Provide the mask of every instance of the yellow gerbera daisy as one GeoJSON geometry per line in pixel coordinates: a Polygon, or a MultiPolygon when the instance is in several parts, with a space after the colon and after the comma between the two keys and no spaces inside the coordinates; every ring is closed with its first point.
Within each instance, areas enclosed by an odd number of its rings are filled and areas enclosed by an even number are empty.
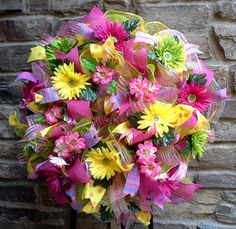
{"type": "Polygon", "coordinates": [[[62,100],[63,99],[69,99],[69,100],[78,98],[82,90],[86,88],[86,86],[91,84],[87,81],[91,78],[88,76],[84,75],[80,73],[76,73],[74,70],[74,63],[69,63],[69,65],[68,66],[65,62],[64,64],[55,69],[54,74],[55,76],[52,77],[52,82],[53,86],[58,92],[62,100]]]}
{"type": "Polygon", "coordinates": [[[144,129],[148,128],[149,131],[152,127],[156,127],[156,133],[157,137],[158,135],[162,137],[164,131],[166,134],[169,130],[168,126],[169,127],[173,127],[173,123],[174,123],[176,119],[175,110],[172,106],[173,105],[169,104],[156,103],[150,105],[149,108],[144,110],[144,115],[141,116],[142,120],[139,120],[138,123],[139,124],[138,129],[144,129]]]}
{"type": "Polygon", "coordinates": [[[122,172],[121,167],[118,165],[121,163],[119,153],[115,151],[111,151],[110,149],[103,147],[95,149],[92,149],[88,152],[86,161],[90,162],[90,170],[93,177],[93,178],[98,179],[103,179],[106,177],[107,181],[108,180],[113,176],[115,175],[115,172],[122,172]]]}

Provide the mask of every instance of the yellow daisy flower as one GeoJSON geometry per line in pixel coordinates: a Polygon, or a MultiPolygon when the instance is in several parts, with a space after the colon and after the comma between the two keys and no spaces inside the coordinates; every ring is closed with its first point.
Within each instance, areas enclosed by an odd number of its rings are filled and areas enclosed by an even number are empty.
{"type": "Polygon", "coordinates": [[[144,110],[144,115],[141,116],[142,120],[139,120],[138,123],[139,124],[138,129],[144,129],[148,128],[149,131],[152,127],[156,127],[156,136],[158,136],[158,135],[162,137],[164,131],[166,134],[169,130],[168,126],[169,127],[173,127],[173,123],[174,123],[176,119],[175,110],[172,106],[173,105],[169,104],[156,103],[150,105],[149,108],[144,110]]]}
{"type": "Polygon", "coordinates": [[[52,77],[52,82],[53,86],[58,92],[62,100],[63,99],[69,99],[69,100],[78,98],[82,90],[86,88],[86,86],[91,84],[87,81],[91,78],[88,76],[84,75],[80,73],[76,73],[74,70],[74,63],[69,63],[69,65],[68,66],[65,62],[64,64],[55,69],[54,74],[55,76],[52,77]]]}
{"type": "Polygon", "coordinates": [[[86,161],[90,162],[90,170],[93,177],[93,178],[98,179],[103,179],[106,177],[107,181],[108,180],[113,176],[115,175],[115,172],[122,172],[122,168],[119,165],[121,164],[121,160],[118,152],[115,151],[108,148],[103,147],[95,149],[90,149],[92,150],[88,152],[87,156],[86,161]]]}

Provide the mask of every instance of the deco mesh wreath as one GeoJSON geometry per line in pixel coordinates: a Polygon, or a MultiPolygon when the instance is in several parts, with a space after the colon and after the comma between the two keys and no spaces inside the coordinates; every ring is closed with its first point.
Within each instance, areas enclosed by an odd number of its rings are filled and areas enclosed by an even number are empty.
{"type": "Polygon", "coordinates": [[[90,13],[82,19],[82,23],[67,20],[55,37],[45,36],[39,45],[31,49],[28,61],[32,63],[32,72],[22,72],[15,81],[26,80],[23,90],[23,101],[19,111],[9,117],[9,121],[16,129],[24,150],[23,157],[28,163],[29,178],[34,179],[41,175],[45,177],[52,196],[61,204],[68,203],[75,209],[87,213],[101,213],[102,219],[106,221],[114,217],[125,221],[133,216],[148,226],[153,210],[160,208],[166,203],[178,203],[183,200],[191,200],[194,192],[201,187],[186,177],[189,159],[203,157],[204,146],[211,137],[210,122],[217,120],[222,112],[227,89],[221,90],[214,79],[214,73],[206,68],[196,55],[201,53],[196,45],[188,43],[184,35],[156,21],[145,24],[142,18],[134,14],[110,10],[104,14],[99,8],[93,7],[90,13]]]}

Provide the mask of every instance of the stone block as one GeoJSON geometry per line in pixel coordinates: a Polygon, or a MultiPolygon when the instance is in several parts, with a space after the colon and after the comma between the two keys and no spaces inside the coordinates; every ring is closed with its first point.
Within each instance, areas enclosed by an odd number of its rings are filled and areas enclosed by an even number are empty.
{"type": "Polygon", "coordinates": [[[23,0],[0,0],[0,12],[2,12],[7,11],[5,12],[14,11],[22,11],[24,6],[23,4],[23,0]]]}
{"type": "Polygon", "coordinates": [[[203,168],[210,168],[221,169],[219,168],[225,169],[223,168],[234,169],[236,166],[236,145],[232,144],[218,144],[214,143],[216,144],[210,144],[206,145],[203,158],[199,159],[199,161],[195,160],[192,159],[190,163],[190,167],[203,168]]]}
{"type": "Polygon", "coordinates": [[[34,184],[32,183],[23,183],[9,182],[3,183],[4,182],[0,183],[0,201],[17,202],[34,202],[36,198],[36,194],[34,188],[34,184]]]}
{"type": "Polygon", "coordinates": [[[0,127],[1,131],[0,134],[0,138],[11,139],[15,139],[15,136],[16,138],[15,132],[13,127],[9,126],[8,121],[9,120],[1,119],[0,120],[0,127]]]}
{"type": "Polygon", "coordinates": [[[105,10],[113,9],[114,10],[120,10],[127,11],[131,12],[132,0],[105,0],[104,4],[105,10]]]}
{"type": "Polygon", "coordinates": [[[225,107],[224,111],[222,115],[222,118],[236,118],[236,100],[232,99],[230,99],[225,102],[225,107]]]}
{"type": "Polygon", "coordinates": [[[92,0],[52,0],[51,3],[51,8],[54,12],[62,14],[77,14],[82,15],[89,12],[91,9],[93,5],[98,5],[99,7],[100,1],[92,0]]]}
{"type": "Polygon", "coordinates": [[[32,43],[28,44],[1,44],[0,47],[0,71],[6,72],[21,71],[26,70],[30,70],[30,64],[27,64],[26,61],[30,52],[30,48],[31,48],[36,45],[32,43]]]}
{"type": "Polygon", "coordinates": [[[219,42],[219,44],[221,47],[223,49],[225,58],[229,60],[236,60],[236,55],[235,51],[236,47],[236,26],[234,25],[228,25],[226,26],[215,26],[214,29],[215,33],[218,38],[219,42]]]}
{"type": "Polygon", "coordinates": [[[1,19],[0,22],[0,27],[1,33],[3,33],[4,38],[9,41],[26,41],[37,40],[41,38],[43,34],[51,34],[52,30],[52,27],[53,17],[49,16],[19,16],[21,17],[16,17],[5,19],[1,19]]]}
{"type": "Polygon", "coordinates": [[[217,220],[221,222],[226,223],[236,224],[236,207],[230,204],[226,203],[222,203],[218,205],[217,206],[215,210],[214,215],[217,220]]]}
{"type": "Polygon", "coordinates": [[[232,142],[236,141],[236,125],[234,121],[233,120],[229,121],[224,120],[220,120],[216,126],[215,131],[215,141],[229,141],[227,142],[234,141],[232,142]]]}
{"type": "Polygon", "coordinates": [[[45,13],[50,12],[51,8],[51,5],[50,0],[39,0],[41,1],[35,0],[29,0],[27,5],[27,9],[29,12],[38,13],[45,13]]]}
{"type": "Polygon", "coordinates": [[[223,191],[222,193],[221,191],[221,196],[223,200],[231,203],[236,204],[236,191],[223,191]]]}
{"type": "Polygon", "coordinates": [[[22,150],[19,145],[19,144],[16,143],[16,140],[7,140],[9,141],[4,140],[0,140],[0,159],[7,159],[16,160],[17,158],[17,156],[22,150]]]}
{"type": "Polygon", "coordinates": [[[201,224],[197,226],[197,229],[235,229],[235,227],[233,226],[227,226],[219,225],[218,223],[218,225],[214,223],[199,223],[201,224]]]}
{"type": "Polygon", "coordinates": [[[209,21],[209,8],[206,4],[204,5],[187,4],[169,5],[162,5],[147,3],[143,2],[136,5],[137,12],[139,15],[144,17],[146,21],[160,21],[166,25],[170,28],[178,30],[181,32],[189,31],[193,32],[194,31],[198,31],[207,28],[209,21]]]}
{"type": "Polygon", "coordinates": [[[236,3],[233,1],[227,1],[221,0],[218,4],[215,10],[215,15],[219,18],[224,19],[235,20],[236,18],[236,3]]]}
{"type": "Polygon", "coordinates": [[[200,172],[197,174],[195,174],[195,181],[198,183],[202,184],[204,188],[214,188],[231,189],[235,189],[236,187],[236,174],[235,172],[227,171],[203,171],[205,172],[200,172]]]}
{"type": "Polygon", "coordinates": [[[25,162],[12,161],[6,160],[1,160],[0,165],[0,178],[3,179],[12,179],[16,180],[21,179],[26,179],[27,175],[27,167],[25,162]]]}

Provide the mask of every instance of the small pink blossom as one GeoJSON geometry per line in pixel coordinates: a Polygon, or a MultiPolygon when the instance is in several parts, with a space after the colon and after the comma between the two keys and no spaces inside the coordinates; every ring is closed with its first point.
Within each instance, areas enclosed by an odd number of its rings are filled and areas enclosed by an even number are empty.
{"type": "Polygon", "coordinates": [[[152,160],[153,157],[154,161],[156,157],[155,153],[157,152],[157,148],[153,146],[153,143],[149,141],[145,141],[144,144],[139,144],[138,146],[139,150],[135,153],[139,156],[138,162],[141,163],[145,163],[150,159],[152,160]]]}
{"type": "Polygon", "coordinates": [[[70,152],[67,145],[65,143],[65,136],[62,136],[56,140],[55,143],[55,147],[53,151],[55,154],[56,152],[58,156],[61,157],[66,158],[70,156],[69,152],[70,152]]]}
{"type": "Polygon", "coordinates": [[[146,163],[141,165],[140,168],[140,172],[145,174],[147,176],[151,178],[151,179],[155,179],[156,175],[157,177],[158,175],[162,170],[160,166],[160,162],[158,163],[155,162],[155,158],[153,157],[151,158],[147,161],[146,162],[146,163]]]}
{"type": "Polygon", "coordinates": [[[108,68],[104,65],[101,66],[96,66],[96,71],[97,72],[93,73],[93,82],[97,84],[102,83],[100,84],[105,84],[105,85],[110,83],[112,80],[115,73],[114,69],[108,68]]]}
{"type": "Polygon", "coordinates": [[[76,132],[69,132],[65,137],[65,143],[67,146],[70,152],[75,151],[73,150],[78,150],[78,151],[85,148],[85,139],[83,138],[78,138],[80,137],[78,133],[76,132]]]}
{"type": "Polygon", "coordinates": [[[51,125],[57,123],[59,118],[61,117],[62,113],[62,108],[56,104],[53,105],[47,108],[47,110],[46,110],[44,115],[46,120],[48,123],[49,124],[51,125]]]}
{"type": "Polygon", "coordinates": [[[145,94],[146,99],[150,102],[153,103],[158,99],[158,94],[161,87],[159,83],[155,82],[155,83],[149,85],[147,92],[145,94]]]}
{"type": "Polygon", "coordinates": [[[137,78],[133,78],[130,80],[129,89],[131,94],[134,95],[135,95],[136,98],[139,99],[144,96],[147,91],[150,84],[150,82],[145,78],[146,79],[142,79],[142,76],[138,76],[137,78]]]}

